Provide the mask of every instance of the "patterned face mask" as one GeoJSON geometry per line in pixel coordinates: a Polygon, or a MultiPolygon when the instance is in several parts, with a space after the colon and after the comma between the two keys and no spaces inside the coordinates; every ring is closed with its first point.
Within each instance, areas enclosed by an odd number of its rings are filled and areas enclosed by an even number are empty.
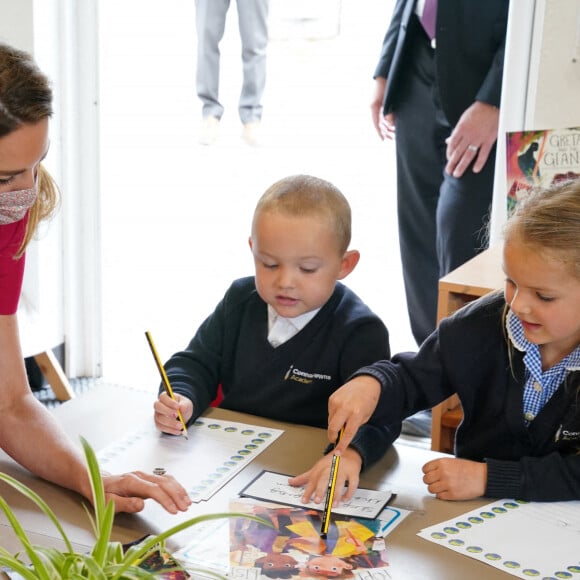
{"type": "Polygon", "coordinates": [[[37,195],[37,189],[35,187],[29,189],[0,193],[0,225],[10,224],[21,220],[25,215],[28,210],[35,202],[37,195]]]}

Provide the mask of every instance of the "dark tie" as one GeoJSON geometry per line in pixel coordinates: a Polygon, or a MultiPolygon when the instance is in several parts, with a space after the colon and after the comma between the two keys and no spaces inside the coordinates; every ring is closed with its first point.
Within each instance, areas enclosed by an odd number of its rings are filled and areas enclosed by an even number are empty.
{"type": "Polygon", "coordinates": [[[435,37],[436,21],[437,11],[437,0],[425,0],[423,11],[421,18],[421,23],[425,30],[430,40],[433,40],[435,37]]]}

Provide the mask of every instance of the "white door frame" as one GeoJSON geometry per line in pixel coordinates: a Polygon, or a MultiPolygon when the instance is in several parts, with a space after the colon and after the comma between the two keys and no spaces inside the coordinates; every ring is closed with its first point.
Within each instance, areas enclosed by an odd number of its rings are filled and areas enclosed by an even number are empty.
{"type": "MultiPolygon", "coordinates": [[[[70,377],[101,376],[102,360],[101,300],[101,258],[99,138],[98,47],[98,0],[34,0],[34,35],[35,57],[42,69],[52,78],[55,97],[55,114],[51,129],[51,158],[57,158],[52,170],[61,188],[62,202],[59,218],[62,224],[60,235],[60,259],[62,263],[61,281],[45,280],[49,273],[41,279],[40,286],[62,286],[62,335],[65,345],[66,374],[70,377]]],[[[42,265],[54,274],[53,263],[42,265]]]]}

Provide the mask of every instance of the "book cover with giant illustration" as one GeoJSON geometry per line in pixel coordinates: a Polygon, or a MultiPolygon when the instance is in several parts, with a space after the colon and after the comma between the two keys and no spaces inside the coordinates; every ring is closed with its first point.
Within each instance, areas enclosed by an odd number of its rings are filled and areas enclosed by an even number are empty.
{"type": "Polygon", "coordinates": [[[551,129],[530,131],[510,132],[506,134],[507,139],[506,148],[507,162],[506,166],[507,180],[507,204],[508,214],[513,210],[519,198],[531,188],[539,186],[544,187],[563,180],[580,178],[580,127],[573,128],[551,129]]]}

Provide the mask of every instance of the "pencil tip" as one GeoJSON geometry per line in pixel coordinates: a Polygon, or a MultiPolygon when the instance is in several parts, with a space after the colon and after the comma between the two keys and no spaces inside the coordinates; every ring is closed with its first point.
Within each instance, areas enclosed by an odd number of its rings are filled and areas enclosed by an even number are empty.
{"type": "Polygon", "coordinates": [[[327,534],[325,533],[321,533],[320,535],[321,539],[326,540],[327,538],[327,534]]]}

